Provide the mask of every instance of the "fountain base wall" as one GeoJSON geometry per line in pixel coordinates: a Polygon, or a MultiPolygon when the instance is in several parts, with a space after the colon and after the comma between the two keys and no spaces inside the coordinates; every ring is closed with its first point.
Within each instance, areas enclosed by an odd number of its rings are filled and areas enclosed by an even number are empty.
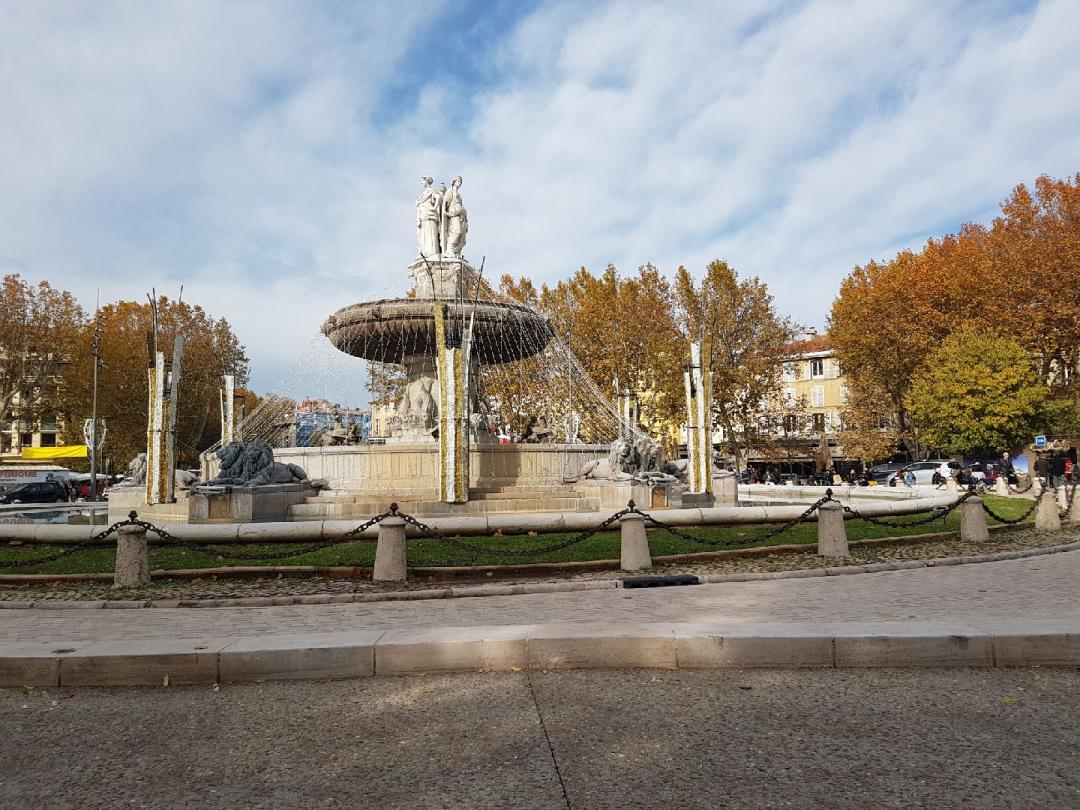
{"type": "MultiPolygon", "coordinates": [[[[275,461],[295,464],[303,468],[311,479],[326,479],[333,490],[347,490],[396,496],[429,495],[438,489],[438,456],[434,443],[416,444],[395,443],[383,445],[324,447],[274,448],[275,461]]],[[[470,488],[518,487],[523,489],[561,485],[565,476],[575,476],[585,463],[608,457],[609,445],[508,444],[493,445],[472,448],[470,455],[470,488]]]]}

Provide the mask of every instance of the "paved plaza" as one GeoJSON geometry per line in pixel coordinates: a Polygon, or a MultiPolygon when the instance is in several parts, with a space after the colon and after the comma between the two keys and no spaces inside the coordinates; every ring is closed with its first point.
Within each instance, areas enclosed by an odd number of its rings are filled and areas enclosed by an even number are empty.
{"type": "Polygon", "coordinates": [[[278,683],[147,689],[0,690],[0,806],[15,808],[326,808],[780,808],[1074,808],[1080,805],[1080,725],[1080,672],[1045,668],[1008,670],[688,671],[637,670],[430,676],[326,682],[278,683]]]}

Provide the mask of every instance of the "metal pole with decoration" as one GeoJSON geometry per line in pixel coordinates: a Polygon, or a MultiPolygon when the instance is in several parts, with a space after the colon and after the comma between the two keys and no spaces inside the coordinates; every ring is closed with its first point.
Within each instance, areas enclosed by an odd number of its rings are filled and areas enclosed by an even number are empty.
{"type": "Polygon", "coordinates": [[[707,340],[703,354],[701,342],[690,342],[691,361],[684,371],[684,383],[687,401],[687,427],[688,481],[689,491],[697,493],[713,493],[712,474],[711,416],[712,382],[711,370],[703,363],[703,356],[708,357],[707,340]]]}
{"type": "Polygon", "coordinates": [[[437,367],[439,391],[439,436],[438,441],[439,473],[439,499],[448,503],[466,503],[469,496],[469,442],[468,346],[447,333],[447,303],[437,300],[434,305],[437,367]]]}
{"type": "Polygon", "coordinates": [[[175,438],[181,364],[185,341],[183,335],[178,334],[174,340],[171,368],[166,362],[164,353],[158,350],[157,309],[155,300],[151,299],[153,330],[147,333],[148,363],[148,406],[146,500],[147,505],[174,502],[175,438]]]}

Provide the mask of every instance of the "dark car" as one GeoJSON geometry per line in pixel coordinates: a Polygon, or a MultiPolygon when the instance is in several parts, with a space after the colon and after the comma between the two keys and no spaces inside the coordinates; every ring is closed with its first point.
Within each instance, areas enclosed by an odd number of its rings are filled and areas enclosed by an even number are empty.
{"type": "Polygon", "coordinates": [[[43,482],[34,482],[17,485],[0,493],[0,504],[42,503],[65,502],[69,501],[67,489],[58,481],[45,481],[43,482]]]}

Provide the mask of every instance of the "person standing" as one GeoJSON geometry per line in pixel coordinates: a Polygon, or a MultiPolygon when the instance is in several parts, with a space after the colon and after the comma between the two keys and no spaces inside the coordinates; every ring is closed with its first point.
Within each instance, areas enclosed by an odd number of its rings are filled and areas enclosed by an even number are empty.
{"type": "Polygon", "coordinates": [[[1042,486],[1045,487],[1049,486],[1051,481],[1051,467],[1050,462],[1045,453],[1040,453],[1038,456],[1034,466],[1034,471],[1036,476],[1041,479],[1042,486]]]}
{"type": "Polygon", "coordinates": [[[1052,456],[1050,462],[1050,470],[1052,485],[1056,488],[1063,486],[1065,481],[1065,457],[1062,453],[1056,452],[1052,456]]]}
{"type": "Polygon", "coordinates": [[[1005,476],[1007,483],[1015,485],[1017,480],[1010,453],[1006,451],[1003,452],[1001,461],[999,466],[1001,475],[1005,476]]]}

